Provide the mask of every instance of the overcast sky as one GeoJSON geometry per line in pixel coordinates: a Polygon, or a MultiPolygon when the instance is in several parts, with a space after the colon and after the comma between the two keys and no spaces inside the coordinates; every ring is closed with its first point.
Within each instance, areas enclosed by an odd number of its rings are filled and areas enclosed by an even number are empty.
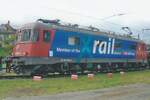
{"type": "Polygon", "coordinates": [[[138,32],[139,33],[140,33],[142,38],[145,37],[146,41],[148,41],[150,37],[150,33],[148,31],[144,31],[145,36],[141,34],[142,30],[143,29],[150,28],[150,0],[0,0],[0,23],[4,23],[8,20],[9,20],[13,23],[11,24],[20,25],[28,22],[32,22],[39,18],[54,19],[60,19],[67,22],[76,23],[83,25],[91,25],[104,29],[118,32],[122,33],[121,27],[127,26],[131,28],[131,29],[137,37],[138,32]],[[117,14],[126,14],[121,16],[117,16],[117,14]],[[109,17],[109,16],[113,16],[114,17],[109,17]]]}

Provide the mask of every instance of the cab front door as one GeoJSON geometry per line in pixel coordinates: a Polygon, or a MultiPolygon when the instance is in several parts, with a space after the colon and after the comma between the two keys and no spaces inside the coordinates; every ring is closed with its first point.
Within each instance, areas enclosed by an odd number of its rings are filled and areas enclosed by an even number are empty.
{"type": "Polygon", "coordinates": [[[40,39],[39,52],[39,56],[46,57],[48,57],[49,53],[50,46],[51,38],[51,31],[49,30],[43,30],[39,33],[42,33],[40,35],[40,39]]]}

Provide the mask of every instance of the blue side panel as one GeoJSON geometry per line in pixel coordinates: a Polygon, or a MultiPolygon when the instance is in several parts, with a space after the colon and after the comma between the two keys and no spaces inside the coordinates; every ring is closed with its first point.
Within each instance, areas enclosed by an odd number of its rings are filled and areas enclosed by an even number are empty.
{"type": "Polygon", "coordinates": [[[136,55],[136,48],[130,48],[133,46],[135,46],[136,47],[137,43],[132,41],[122,40],[117,39],[108,37],[107,36],[103,36],[88,34],[81,33],[77,32],[73,32],[61,30],[56,30],[54,37],[53,42],[51,46],[51,50],[49,50],[49,56],[65,58],[101,58],[121,58],[134,59],[136,55]],[[78,45],[69,45],[68,42],[68,38],[70,37],[79,37],[80,39],[80,44],[78,45]]]}

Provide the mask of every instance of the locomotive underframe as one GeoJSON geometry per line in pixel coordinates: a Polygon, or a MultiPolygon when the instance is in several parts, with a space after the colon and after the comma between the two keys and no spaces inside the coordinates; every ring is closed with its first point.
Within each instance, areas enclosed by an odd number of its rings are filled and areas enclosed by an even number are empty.
{"type": "Polygon", "coordinates": [[[147,68],[147,61],[145,60],[126,59],[85,59],[87,58],[81,59],[73,59],[69,58],[69,59],[49,57],[17,57],[13,58],[12,56],[11,61],[11,67],[16,73],[21,74],[40,75],[46,75],[49,73],[54,73],[56,72],[64,74],[79,73],[92,72],[115,72],[123,70],[125,71],[140,70],[147,68]]]}

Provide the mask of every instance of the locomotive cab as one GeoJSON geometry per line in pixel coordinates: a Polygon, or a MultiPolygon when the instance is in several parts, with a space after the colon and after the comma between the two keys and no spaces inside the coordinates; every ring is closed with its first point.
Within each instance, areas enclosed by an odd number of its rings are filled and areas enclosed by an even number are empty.
{"type": "Polygon", "coordinates": [[[11,54],[15,57],[44,57],[48,56],[48,51],[50,47],[51,36],[52,34],[52,30],[40,27],[40,23],[36,24],[38,23],[34,23],[32,24],[26,25],[22,28],[20,30],[17,34],[18,34],[17,41],[15,46],[13,50],[13,54],[11,54]],[[31,28],[28,28],[29,27],[31,28]]]}

